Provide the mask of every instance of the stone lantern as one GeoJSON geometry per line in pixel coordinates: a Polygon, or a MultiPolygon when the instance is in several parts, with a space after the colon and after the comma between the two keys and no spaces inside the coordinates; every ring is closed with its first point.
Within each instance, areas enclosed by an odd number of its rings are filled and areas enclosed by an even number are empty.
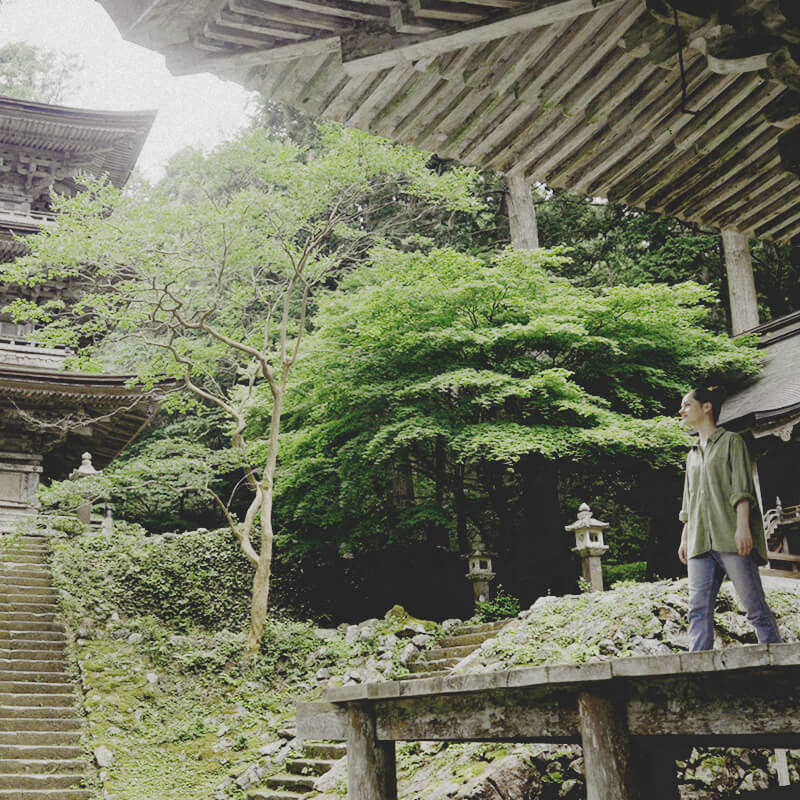
{"type": "Polygon", "coordinates": [[[580,556],[582,561],[582,575],[589,587],[589,591],[603,591],[603,583],[601,565],[601,558],[609,548],[604,542],[603,532],[609,524],[593,519],[590,507],[583,502],[579,508],[577,521],[565,527],[566,532],[575,533],[576,546],[571,550],[580,556]]]}
{"type": "MultiPolygon", "coordinates": [[[[91,454],[85,451],[82,455],[81,465],[70,473],[69,478],[72,480],[78,480],[85,477],[99,474],[98,470],[93,467],[91,454]]],[[[76,515],[81,522],[88,526],[91,520],[92,503],[87,497],[76,509],[76,515]]]]}
{"type": "Polygon", "coordinates": [[[493,570],[492,558],[495,554],[488,550],[480,537],[476,537],[473,543],[473,551],[466,557],[468,562],[468,572],[466,577],[472,582],[474,599],[476,603],[490,600],[490,584],[497,575],[493,570]]]}

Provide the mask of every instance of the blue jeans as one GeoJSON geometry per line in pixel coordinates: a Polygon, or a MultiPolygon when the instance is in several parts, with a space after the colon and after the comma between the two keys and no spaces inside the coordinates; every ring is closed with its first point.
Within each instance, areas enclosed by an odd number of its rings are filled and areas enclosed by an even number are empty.
{"type": "Polygon", "coordinates": [[[713,551],[688,559],[689,609],[688,619],[689,625],[690,651],[713,650],[714,606],[724,575],[727,574],[733,584],[740,602],[745,608],[748,619],[753,626],[759,643],[780,642],[781,638],[774,615],[766,602],[758,569],[751,556],[742,556],[737,553],[713,551]]]}

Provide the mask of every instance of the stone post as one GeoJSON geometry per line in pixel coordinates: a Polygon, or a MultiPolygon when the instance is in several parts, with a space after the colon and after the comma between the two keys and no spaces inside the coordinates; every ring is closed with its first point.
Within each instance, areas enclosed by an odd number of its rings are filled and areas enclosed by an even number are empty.
{"type": "Polygon", "coordinates": [[[721,232],[727,275],[731,315],[731,334],[735,336],[758,325],[759,321],[758,310],[751,255],[747,235],[731,230],[721,232]]]}
{"type": "MultiPolygon", "coordinates": [[[[85,451],[82,455],[81,465],[76,469],[71,472],[69,476],[71,480],[79,480],[85,477],[98,474],[98,471],[93,467],[91,454],[85,451]]],[[[90,499],[86,498],[81,503],[76,510],[76,514],[79,520],[84,524],[88,526],[91,521],[91,517],[92,505],[90,499]]]]}
{"type": "Polygon", "coordinates": [[[479,535],[474,540],[472,553],[467,557],[468,567],[467,579],[471,581],[473,589],[473,597],[475,604],[490,600],[490,584],[497,575],[493,570],[492,558],[494,554],[487,549],[479,535]]]}
{"type": "Polygon", "coordinates": [[[395,745],[393,741],[378,741],[377,737],[374,707],[368,703],[352,703],[347,705],[347,755],[348,785],[347,796],[348,800],[397,800],[395,745]]]}
{"type": "Polygon", "coordinates": [[[603,591],[603,582],[601,564],[601,558],[609,548],[604,544],[603,533],[608,524],[594,519],[589,506],[584,502],[579,509],[577,521],[565,527],[566,532],[575,533],[576,545],[572,550],[580,556],[582,561],[582,576],[589,586],[589,591],[603,591]]]}
{"type": "Polygon", "coordinates": [[[524,250],[533,250],[539,248],[539,241],[536,214],[530,183],[523,175],[505,175],[506,197],[512,246],[517,249],[524,250]]]}

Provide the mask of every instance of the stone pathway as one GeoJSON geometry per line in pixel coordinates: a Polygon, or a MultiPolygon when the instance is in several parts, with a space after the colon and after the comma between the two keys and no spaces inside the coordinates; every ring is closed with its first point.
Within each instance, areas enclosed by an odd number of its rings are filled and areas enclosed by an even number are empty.
{"type": "Polygon", "coordinates": [[[82,720],[77,710],[73,682],[67,671],[64,626],[57,619],[57,601],[46,556],[48,545],[43,536],[27,536],[7,548],[0,549],[0,800],[88,800],[92,792],[80,787],[87,772],[88,763],[80,743],[82,720]]]}
{"type": "MultiPolygon", "coordinates": [[[[265,779],[263,787],[250,789],[246,795],[252,800],[302,800],[315,794],[314,785],[317,779],[329,771],[338,760],[346,755],[346,745],[341,742],[310,742],[306,741],[298,756],[287,759],[283,773],[265,779]]],[[[446,675],[459,663],[474,652],[486,641],[494,637],[510,620],[473,625],[462,624],[453,628],[451,633],[437,641],[435,646],[422,652],[417,660],[409,664],[410,673],[398,677],[397,680],[405,680],[434,677],[446,675]]]]}

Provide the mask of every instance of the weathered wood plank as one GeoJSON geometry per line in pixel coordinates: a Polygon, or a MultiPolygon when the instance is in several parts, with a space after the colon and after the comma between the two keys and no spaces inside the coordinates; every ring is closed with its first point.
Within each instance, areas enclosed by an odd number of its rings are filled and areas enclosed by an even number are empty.
{"type": "Polygon", "coordinates": [[[343,64],[350,75],[362,72],[371,72],[398,64],[436,55],[459,48],[508,36],[533,28],[569,19],[594,11],[606,4],[618,4],[623,0],[561,0],[528,12],[516,14],[496,21],[461,29],[450,34],[433,37],[424,41],[383,51],[373,55],[352,59],[343,51],[343,64]]]}
{"type": "Polygon", "coordinates": [[[731,335],[736,336],[759,325],[758,307],[748,235],[736,231],[724,230],[721,233],[725,259],[731,315],[731,335]]]}
{"type": "Polygon", "coordinates": [[[320,33],[340,31],[346,24],[346,20],[339,16],[321,13],[304,11],[264,0],[228,0],[228,8],[233,12],[252,18],[283,22],[291,24],[313,28],[320,33]]]}
{"type": "Polygon", "coordinates": [[[512,246],[517,249],[524,250],[534,250],[539,248],[539,240],[535,206],[530,182],[522,176],[508,175],[505,180],[506,184],[506,194],[512,246]]]}
{"type": "Polygon", "coordinates": [[[548,690],[508,689],[503,691],[489,690],[479,693],[380,701],[376,701],[377,729],[379,738],[397,740],[479,741],[511,740],[578,743],[580,739],[578,715],[575,694],[567,690],[554,694],[548,690]]]}
{"type": "Polygon", "coordinates": [[[347,760],[348,800],[397,800],[397,790],[395,748],[394,741],[378,741],[376,733],[375,709],[367,704],[351,704],[347,709],[347,760]]]}
{"type": "Polygon", "coordinates": [[[643,796],[636,785],[632,762],[632,754],[624,707],[614,696],[581,691],[578,697],[578,707],[582,746],[585,765],[585,776],[587,800],[640,800],[643,796]]]}
{"type": "Polygon", "coordinates": [[[345,709],[330,703],[318,702],[307,703],[296,702],[296,712],[297,734],[301,740],[323,740],[342,741],[347,738],[347,713],[345,709]]]}

